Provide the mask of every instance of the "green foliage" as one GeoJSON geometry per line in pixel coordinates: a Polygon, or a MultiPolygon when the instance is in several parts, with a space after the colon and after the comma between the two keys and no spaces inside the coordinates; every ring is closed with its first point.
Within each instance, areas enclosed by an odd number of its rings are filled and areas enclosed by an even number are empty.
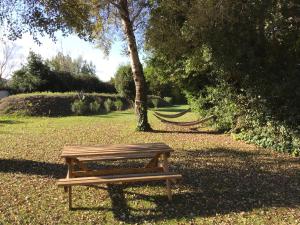
{"type": "Polygon", "coordinates": [[[87,102],[84,100],[75,100],[73,104],[71,105],[71,109],[74,114],[79,115],[86,115],[84,114],[88,113],[89,108],[87,102]]]}
{"type": "Polygon", "coordinates": [[[105,100],[104,103],[104,107],[107,113],[111,112],[113,110],[114,106],[114,102],[109,98],[105,100]]]}
{"type": "Polygon", "coordinates": [[[199,111],[201,115],[215,114],[217,118],[215,125],[217,129],[239,133],[243,139],[253,141],[260,145],[295,154],[299,137],[297,124],[300,124],[299,110],[300,112],[299,70],[298,60],[300,55],[299,23],[297,19],[295,5],[284,1],[249,1],[245,2],[237,1],[171,1],[160,1],[156,9],[152,11],[149,28],[147,32],[147,45],[152,54],[149,60],[157,72],[158,79],[173,83],[184,89],[193,108],[199,111]]]}
{"type": "Polygon", "coordinates": [[[232,91],[231,87],[227,85],[223,84],[219,84],[218,86],[214,87],[210,86],[206,86],[201,92],[199,92],[197,97],[187,92],[187,96],[188,100],[194,111],[199,112],[201,117],[205,117],[211,115],[215,115],[216,119],[214,124],[215,128],[221,131],[228,131],[234,128],[235,124],[235,118],[239,113],[239,109],[236,104],[235,100],[236,96],[232,91]]]}
{"type": "Polygon", "coordinates": [[[29,52],[29,55],[27,59],[27,64],[13,74],[10,84],[12,88],[20,91],[23,92],[41,91],[47,82],[47,78],[49,77],[49,73],[50,73],[49,69],[43,62],[41,56],[36,54],[33,52],[29,52]]]}
{"type": "Polygon", "coordinates": [[[133,78],[132,70],[130,65],[121,65],[123,66],[119,66],[115,75],[114,80],[115,87],[119,94],[133,101],[134,101],[135,97],[135,84],[133,78]]]}
{"type": "Polygon", "coordinates": [[[151,101],[154,107],[157,108],[158,108],[159,104],[159,99],[157,98],[152,98],[151,101]]]}
{"type": "Polygon", "coordinates": [[[118,111],[119,109],[119,111],[123,109],[124,105],[125,104],[121,101],[123,100],[118,99],[114,102],[114,106],[115,106],[118,111]]]}
{"type": "Polygon", "coordinates": [[[89,109],[92,114],[97,114],[101,112],[101,102],[100,102],[96,100],[92,102],[89,104],[89,109]]]}
{"type": "Polygon", "coordinates": [[[300,139],[299,132],[296,132],[288,128],[288,126],[281,124],[277,121],[269,121],[264,124],[254,125],[251,129],[243,129],[237,134],[235,134],[235,137],[240,140],[244,140],[250,143],[253,143],[265,148],[269,147],[274,149],[280,152],[286,152],[290,153],[295,156],[300,156],[300,139]]]}
{"type": "Polygon", "coordinates": [[[164,97],[163,99],[168,103],[171,105],[172,105],[173,99],[172,97],[164,97]]]}
{"type": "Polygon", "coordinates": [[[44,91],[60,92],[73,91],[96,92],[105,92],[112,93],[116,91],[111,84],[102,82],[97,78],[94,72],[94,65],[88,63],[80,58],[74,60],[69,56],[65,56],[60,53],[50,61],[44,62],[40,56],[30,51],[26,64],[19,70],[15,71],[9,83],[9,88],[18,93],[44,91]]]}
{"type": "Polygon", "coordinates": [[[147,64],[147,65],[144,70],[145,76],[149,91],[149,94],[156,96],[168,96],[172,97],[173,103],[180,104],[185,104],[186,100],[184,95],[179,87],[179,85],[173,83],[168,80],[169,76],[163,77],[165,76],[162,76],[163,72],[160,68],[160,67],[156,65],[156,62],[149,60],[148,59],[147,64]]]}

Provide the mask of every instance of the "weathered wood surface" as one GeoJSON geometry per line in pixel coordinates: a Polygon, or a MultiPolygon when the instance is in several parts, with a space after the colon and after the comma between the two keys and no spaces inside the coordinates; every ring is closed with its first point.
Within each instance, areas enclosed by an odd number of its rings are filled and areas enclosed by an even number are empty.
{"type": "Polygon", "coordinates": [[[122,159],[126,159],[126,157],[134,157],[138,158],[143,157],[151,157],[151,154],[162,153],[169,153],[175,151],[167,145],[163,143],[150,143],[148,144],[126,144],[106,145],[84,146],[65,146],[62,153],[61,157],[66,158],[76,157],[80,157],[91,158],[95,156],[103,156],[103,158],[100,157],[99,160],[105,159],[107,160],[112,159],[110,160],[116,159],[114,160],[122,159]]]}
{"type": "Polygon", "coordinates": [[[148,181],[164,180],[173,179],[179,179],[183,177],[179,174],[173,173],[168,172],[168,173],[164,172],[162,173],[157,173],[135,174],[129,174],[115,175],[101,176],[93,177],[89,177],[71,178],[61,179],[57,181],[58,186],[70,186],[81,185],[100,184],[127,182],[148,181]]]}

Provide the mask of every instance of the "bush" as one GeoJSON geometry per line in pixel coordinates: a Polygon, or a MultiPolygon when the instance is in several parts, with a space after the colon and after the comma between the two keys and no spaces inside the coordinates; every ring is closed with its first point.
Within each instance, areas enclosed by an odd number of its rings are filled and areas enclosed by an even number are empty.
{"type": "Polygon", "coordinates": [[[171,105],[172,105],[173,99],[172,97],[165,97],[163,98],[164,100],[165,101],[171,105]]]}
{"type": "Polygon", "coordinates": [[[124,105],[122,101],[119,99],[117,99],[114,103],[115,106],[118,111],[119,109],[119,111],[123,109],[123,105],[124,105]]]}
{"type": "Polygon", "coordinates": [[[101,109],[101,102],[99,103],[96,99],[95,101],[90,103],[89,105],[89,109],[91,113],[95,114],[100,113],[101,109]]]}
{"type": "Polygon", "coordinates": [[[86,101],[82,100],[75,100],[73,104],[71,105],[71,109],[74,114],[79,115],[83,115],[87,113],[88,113],[89,109],[86,101]]]}
{"type": "Polygon", "coordinates": [[[113,110],[114,106],[114,102],[109,98],[104,102],[104,106],[107,113],[111,112],[113,110]]]}
{"type": "Polygon", "coordinates": [[[159,99],[155,98],[154,98],[150,100],[152,101],[152,103],[154,107],[154,108],[158,108],[159,104],[159,99]]]}
{"type": "Polygon", "coordinates": [[[233,90],[228,86],[224,84],[220,84],[216,86],[208,86],[206,87],[198,93],[198,96],[187,94],[187,99],[193,110],[199,113],[201,117],[205,117],[211,115],[215,115],[216,119],[214,125],[215,128],[220,131],[228,131],[234,128],[236,119],[235,119],[239,113],[239,109],[235,101],[235,96],[233,90]]]}

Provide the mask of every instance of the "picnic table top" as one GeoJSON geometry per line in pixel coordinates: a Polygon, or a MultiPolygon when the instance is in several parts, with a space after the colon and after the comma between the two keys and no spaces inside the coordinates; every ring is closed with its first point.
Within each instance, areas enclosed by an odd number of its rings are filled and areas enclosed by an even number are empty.
{"type": "Polygon", "coordinates": [[[170,147],[164,143],[148,143],[144,144],[120,144],[98,145],[89,146],[83,145],[77,146],[73,145],[65,146],[60,157],[67,158],[89,157],[91,158],[99,156],[104,160],[106,156],[109,159],[116,156],[116,159],[129,157],[130,158],[139,158],[145,156],[145,157],[152,156],[156,154],[160,154],[173,152],[174,150],[170,147]]]}

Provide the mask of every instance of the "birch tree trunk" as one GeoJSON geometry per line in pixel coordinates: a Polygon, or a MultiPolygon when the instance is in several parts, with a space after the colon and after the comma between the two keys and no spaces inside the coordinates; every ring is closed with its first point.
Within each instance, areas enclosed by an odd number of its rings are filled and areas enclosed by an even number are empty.
{"type": "Polygon", "coordinates": [[[150,124],[148,123],[147,108],[147,89],[143,69],[142,65],[139,58],[136,41],[133,29],[132,21],[130,19],[127,0],[120,0],[119,4],[120,8],[119,9],[125,35],[127,39],[128,44],[128,48],[130,55],[131,67],[132,69],[136,92],[135,101],[135,111],[137,118],[137,131],[147,131],[151,130],[150,124]]]}

